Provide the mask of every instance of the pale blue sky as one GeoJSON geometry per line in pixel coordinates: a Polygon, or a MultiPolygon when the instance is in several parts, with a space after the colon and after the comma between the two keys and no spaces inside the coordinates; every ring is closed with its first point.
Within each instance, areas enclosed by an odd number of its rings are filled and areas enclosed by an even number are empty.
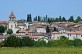
{"type": "Polygon", "coordinates": [[[8,18],[12,10],[17,18],[18,19],[26,19],[27,18],[27,14],[31,13],[33,18],[37,15],[43,16],[48,15],[50,17],[59,17],[61,14],[62,18],[63,16],[67,18],[68,19],[72,14],[76,19],[77,16],[81,16],[82,18],[82,0],[0,0],[0,20],[6,20],[10,19],[8,18]]]}

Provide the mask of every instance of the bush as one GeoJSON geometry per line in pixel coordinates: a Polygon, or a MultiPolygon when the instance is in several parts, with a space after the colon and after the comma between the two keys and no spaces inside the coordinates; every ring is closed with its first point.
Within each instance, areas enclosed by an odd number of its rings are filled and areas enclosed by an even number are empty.
{"type": "Polygon", "coordinates": [[[22,42],[22,46],[29,46],[30,47],[34,45],[34,40],[33,40],[28,37],[23,37],[22,42]]]}
{"type": "Polygon", "coordinates": [[[41,40],[35,42],[35,47],[45,47],[46,46],[46,42],[47,41],[41,40]]]}
{"type": "Polygon", "coordinates": [[[79,39],[75,39],[74,42],[74,46],[77,47],[81,47],[82,45],[82,41],[79,39]]]}
{"type": "Polygon", "coordinates": [[[22,44],[20,42],[21,40],[21,39],[15,36],[11,36],[9,37],[5,40],[5,41],[4,45],[8,47],[18,47],[22,44]]]}
{"type": "Polygon", "coordinates": [[[7,32],[7,34],[12,34],[13,33],[12,29],[8,29],[7,32]]]}

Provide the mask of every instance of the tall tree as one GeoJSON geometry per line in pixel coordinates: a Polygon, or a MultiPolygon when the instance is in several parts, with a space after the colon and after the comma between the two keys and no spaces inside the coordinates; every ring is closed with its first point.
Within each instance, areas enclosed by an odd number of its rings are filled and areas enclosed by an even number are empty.
{"type": "Polygon", "coordinates": [[[34,19],[34,21],[39,21],[37,19],[37,15],[34,19]]]}
{"type": "Polygon", "coordinates": [[[65,16],[64,18],[63,16],[62,21],[65,22],[66,20],[65,16]]]}
{"type": "Polygon", "coordinates": [[[60,15],[59,17],[59,22],[63,21],[62,20],[62,17],[60,15]]]}
{"type": "Polygon", "coordinates": [[[59,22],[59,18],[57,18],[56,17],[55,22],[59,22]]]}
{"type": "Polygon", "coordinates": [[[39,15],[38,17],[38,21],[41,21],[41,17],[39,15]]]}
{"type": "Polygon", "coordinates": [[[50,33],[50,29],[48,25],[46,28],[46,33],[50,33]]]}
{"type": "Polygon", "coordinates": [[[75,22],[77,23],[82,20],[80,16],[78,16],[75,22]]]}
{"type": "Polygon", "coordinates": [[[43,17],[44,22],[47,22],[48,20],[47,14],[46,17],[43,17]]]}
{"type": "Polygon", "coordinates": [[[49,17],[47,22],[51,23],[51,21],[49,17]]]}
{"type": "Polygon", "coordinates": [[[0,26],[0,33],[4,33],[5,31],[5,27],[4,26],[0,26]]]}
{"type": "Polygon", "coordinates": [[[74,20],[74,17],[72,16],[71,15],[68,21],[71,22],[75,21],[74,20]]]}
{"type": "Polygon", "coordinates": [[[27,17],[27,22],[32,22],[32,19],[31,14],[28,14],[27,17]]]}

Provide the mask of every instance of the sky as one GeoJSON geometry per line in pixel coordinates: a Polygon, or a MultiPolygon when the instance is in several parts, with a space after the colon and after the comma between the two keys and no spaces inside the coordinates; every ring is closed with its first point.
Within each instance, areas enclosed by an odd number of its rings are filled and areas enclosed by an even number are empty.
{"type": "Polygon", "coordinates": [[[17,20],[22,19],[26,19],[27,18],[27,14],[31,14],[33,19],[34,17],[39,15],[43,17],[46,15],[48,15],[48,17],[54,17],[55,18],[60,16],[61,14],[61,16],[66,18],[67,19],[71,16],[73,15],[76,20],[77,15],[78,16],[81,16],[82,18],[82,0],[0,0],[0,21],[3,20],[3,21],[7,20],[5,21],[9,20],[9,16],[12,11],[13,11],[15,15],[17,20]]]}

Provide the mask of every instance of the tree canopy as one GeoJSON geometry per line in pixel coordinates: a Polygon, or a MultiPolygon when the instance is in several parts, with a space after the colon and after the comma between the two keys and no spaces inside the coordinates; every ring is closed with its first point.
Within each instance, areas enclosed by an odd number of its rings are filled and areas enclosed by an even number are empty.
{"type": "Polygon", "coordinates": [[[4,26],[0,26],[0,33],[4,33],[5,31],[5,27],[4,26]]]}

